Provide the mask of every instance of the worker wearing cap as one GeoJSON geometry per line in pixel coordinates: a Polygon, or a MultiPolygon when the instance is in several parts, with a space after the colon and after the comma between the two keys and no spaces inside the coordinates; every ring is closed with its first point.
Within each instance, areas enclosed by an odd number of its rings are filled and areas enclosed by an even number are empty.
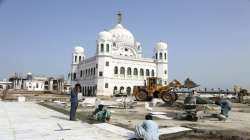
{"type": "Polygon", "coordinates": [[[141,125],[137,125],[135,129],[136,129],[135,132],[138,137],[143,139],[146,140],[159,140],[159,127],[157,123],[153,121],[153,118],[151,114],[149,114],[145,116],[145,119],[141,125]]]}
{"type": "Polygon", "coordinates": [[[71,91],[71,96],[70,100],[71,104],[70,113],[70,119],[71,121],[75,121],[76,119],[76,114],[75,116],[78,105],[78,93],[79,93],[81,88],[80,84],[76,84],[75,86],[71,91]]]}

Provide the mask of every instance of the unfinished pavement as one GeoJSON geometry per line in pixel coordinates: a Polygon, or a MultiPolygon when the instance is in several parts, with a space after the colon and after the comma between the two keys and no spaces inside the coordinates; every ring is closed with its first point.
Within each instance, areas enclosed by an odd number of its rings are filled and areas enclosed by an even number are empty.
{"type": "Polygon", "coordinates": [[[6,102],[0,101],[0,140],[63,140],[105,140],[109,139],[110,140],[120,140],[125,139],[117,135],[96,127],[87,123],[84,123],[80,121],[69,121],[67,116],[63,114],[49,109],[31,102],[6,102]]]}
{"type": "MultiPolygon", "coordinates": [[[[234,103],[232,111],[230,113],[230,118],[226,121],[219,121],[218,118],[210,117],[205,117],[198,122],[194,122],[182,120],[178,120],[174,118],[178,112],[181,112],[182,110],[180,106],[180,102],[172,106],[166,106],[162,104],[155,106],[153,110],[157,112],[166,112],[167,116],[173,119],[166,119],[154,118],[161,128],[166,128],[180,126],[188,127],[193,129],[194,131],[193,133],[187,132],[189,133],[183,133],[175,135],[176,134],[170,135],[164,135],[159,139],[164,140],[172,139],[175,140],[184,140],[188,139],[203,140],[205,139],[210,140],[250,140],[250,120],[249,122],[250,114],[250,107],[246,104],[242,104],[234,103]]],[[[111,124],[132,130],[134,130],[135,125],[142,122],[144,119],[145,114],[149,113],[151,111],[146,110],[143,102],[138,102],[135,108],[131,109],[126,109],[110,108],[112,115],[111,124]]],[[[96,123],[88,119],[88,114],[91,114],[94,109],[94,106],[90,107],[91,106],[82,106],[80,105],[77,112],[80,120],[84,121],[91,121],[88,123],[96,123]]],[[[68,114],[69,108],[69,104],[60,104],[56,102],[44,102],[45,106],[67,114],[68,114]]],[[[216,108],[214,112],[220,113],[220,108],[216,105],[211,105],[216,108]]],[[[111,104],[111,100],[109,99],[102,102],[105,104],[111,104]]]]}

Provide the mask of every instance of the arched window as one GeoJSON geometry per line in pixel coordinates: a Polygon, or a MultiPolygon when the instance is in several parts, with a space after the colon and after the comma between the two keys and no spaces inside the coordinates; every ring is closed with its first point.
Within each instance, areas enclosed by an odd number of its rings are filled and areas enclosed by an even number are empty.
{"type": "Polygon", "coordinates": [[[158,53],[155,53],[155,58],[158,59],[158,53]]]}
{"type": "Polygon", "coordinates": [[[162,59],[162,53],[160,53],[160,59],[162,59]]]}
{"type": "Polygon", "coordinates": [[[126,68],[122,67],[120,69],[120,74],[124,75],[125,73],[125,69],[126,68]]]}
{"type": "Polygon", "coordinates": [[[85,71],[85,76],[88,76],[87,69],[85,71]]]}
{"type": "Polygon", "coordinates": [[[132,74],[137,75],[138,75],[138,71],[137,68],[134,68],[134,73],[132,74]]]}
{"type": "Polygon", "coordinates": [[[167,56],[165,52],[164,55],[165,61],[167,58],[167,56]]]}
{"type": "Polygon", "coordinates": [[[114,86],[113,93],[114,95],[117,94],[117,86],[114,86]]]}
{"type": "Polygon", "coordinates": [[[88,76],[90,76],[90,72],[91,72],[89,68],[88,70],[88,76]]]}
{"type": "Polygon", "coordinates": [[[79,62],[81,62],[81,56],[79,56],[79,62]]]}
{"type": "Polygon", "coordinates": [[[149,69],[146,69],[146,76],[150,76],[150,74],[149,69]]]}
{"type": "Polygon", "coordinates": [[[129,66],[127,69],[127,75],[131,75],[132,71],[131,73],[131,68],[129,66]]]}
{"type": "Polygon", "coordinates": [[[73,76],[73,80],[76,80],[76,73],[74,73],[73,76]]]}
{"type": "Polygon", "coordinates": [[[155,76],[154,71],[155,70],[151,70],[151,76],[154,77],[155,76]]]}
{"type": "Polygon", "coordinates": [[[81,69],[80,73],[80,77],[84,76],[83,75],[83,71],[81,69]]]}
{"type": "Polygon", "coordinates": [[[91,75],[93,75],[93,68],[91,68],[91,75]]]}
{"type": "Polygon", "coordinates": [[[75,62],[77,62],[77,56],[75,56],[75,62]]]}
{"type": "Polygon", "coordinates": [[[144,76],[144,70],[142,69],[140,69],[140,76],[144,76]]]}
{"type": "Polygon", "coordinates": [[[114,74],[118,74],[118,67],[116,65],[114,68],[114,74]]]}
{"type": "Polygon", "coordinates": [[[106,44],[106,52],[109,52],[109,44],[106,44]]]}
{"type": "Polygon", "coordinates": [[[104,44],[101,44],[101,52],[104,52],[104,44]]]}
{"type": "Polygon", "coordinates": [[[82,88],[82,96],[86,95],[85,94],[85,91],[83,86],[82,88]]]}
{"type": "Polygon", "coordinates": [[[93,91],[94,89],[94,96],[96,96],[96,92],[97,86],[95,84],[93,91]]]}
{"type": "Polygon", "coordinates": [[[93,67],[93,75],[95,75],[96,71],[95,67],[94,69],[93,67]]]}
{"type": "Polygon", "coordinates": [[[87,96],[87,87],[84,87],[85,92],[85,96],[87,96]]]}

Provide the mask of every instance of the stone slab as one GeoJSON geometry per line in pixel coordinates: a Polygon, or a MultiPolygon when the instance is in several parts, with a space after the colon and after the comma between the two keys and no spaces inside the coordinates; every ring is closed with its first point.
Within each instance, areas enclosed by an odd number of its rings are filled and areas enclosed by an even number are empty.
{"type": "Polygon", "coordinates": [[[124,140],[125,138],[118,135],[114,133],[110,133],[110,132],[103,129],[98,128],[90,124],[79,121],[69,121],[68,116],[41,106],[35,103],[29,102],[6,102],[0,101],[0,140],[63,140],[61,139],[68,140],[108,140],[106,139],[113,140],[124,140]],[[57,131],[61,129],[63,131],[57,131]]]}
{"type": "MultiPolygon", "coordinates": [[[[134,132],[130,130],[117,126],[106,123],[102,123],[98,124],[94,124],[95,126],[99,128],[104,129],[111,132],[121,136],[128,139],[136,138],[136,136],[134,132]]],[[[167,135],[183,132],[191,131],[192,129],[184,127],[169,127],[167,128],[161,128],[159,131],[159,135],[167,135]]]]}

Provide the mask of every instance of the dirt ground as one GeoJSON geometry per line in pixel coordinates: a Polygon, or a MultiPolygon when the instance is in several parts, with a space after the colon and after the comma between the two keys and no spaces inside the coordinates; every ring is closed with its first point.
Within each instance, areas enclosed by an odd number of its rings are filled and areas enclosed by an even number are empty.
{"type": "MultiPolygon", "coordinates": [[[[233,103],[232,111],[230,112],[229,117],[226,121],[220,121],[216,118],[211,117],[210,114],[206,114],[205,117],[196,122],[179,120],[175,119],[177,113],[182,111],[182,110],[177,103],[171,106],[163,105],[158,105],[153,107],[153,111],[159,112],[163,112],[167,113],[167,116],[174,119],[167,120],[156,118],[153,119],[158,123],[161,128],[165,127],[176,126],[183,126],[191,128],[194,130],[193,132],[176,135],[161,136],[161,140],[169,139],[180,140],[192,139],[197,140],[245,140],[250,139],[250,106],[246,104],[233,103]]],[[[142,122],[146,114],[150,112],[146,110],[144,106],[145,102],[138,102],[136,107],[132,109],[123,109],[111,108],[109,109],[112,113],[111,125],[112,124],[119,126],[132,130],[134,130],[135,125],[142,122]]],[[[83,121],[91,123],[98,123],[88,118],[94,109],[94,107],[84,107],[80,106],[77,113],[77,117],[83,121]]],[[[69,103],[67,106],[58,104],[51,102],[44,102],[42,104],[48,107],[64,113],[68,113],[69,109],[69,103]]],[[[220,108],[214,105],[213,113],[220,113],[220,108]]]]}

